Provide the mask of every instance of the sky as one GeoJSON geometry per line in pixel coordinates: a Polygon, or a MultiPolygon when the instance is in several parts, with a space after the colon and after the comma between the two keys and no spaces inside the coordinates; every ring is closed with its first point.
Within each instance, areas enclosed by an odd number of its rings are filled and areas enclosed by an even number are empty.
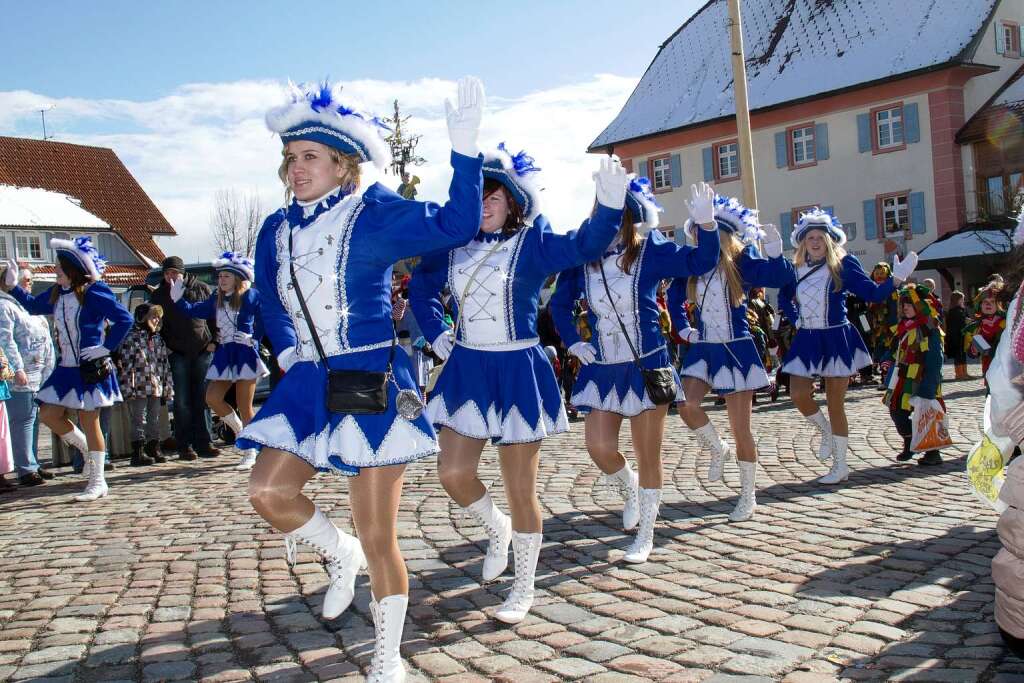
{"type": "Polygon", "coordinates": [[[159,241],[163,249],[189,260],[208,260],[215,250],[209,236],[214,194],[225,188],[259,195],[269,214],[283,202],[283,190],[276,176],[281,144],[262,123],[266,110],[282,101],[285,82],[328,78],[345,84],[344,96],[367,111],[387,115],[397,97],[413,131],[423,136],[417,152],[429,162],[413,171],[422,178],[420,199],[445,200],[450,172],[442,102],[455,96],[455,81],[468,73],[482,78],[489,96],[480,143],[527,150],[544,171],[545,213],[561,230],[576,226],[589,210],[593,196],[591,174],[598,162],[586,154],[586,147],[616,115],[663,43],[705,0],[653,0],[637,5],[605,0],[529,0],[505,4],[462,1],[360,3],[314,0],[304,2],[155,0],[148,2],[50,0],[42,4],[2,0],[4,19],[0,37],[0,135],[42,138],[39,109],[46,108],[47,135],[58,141],[112,147],[181,236],[159,241]]]}

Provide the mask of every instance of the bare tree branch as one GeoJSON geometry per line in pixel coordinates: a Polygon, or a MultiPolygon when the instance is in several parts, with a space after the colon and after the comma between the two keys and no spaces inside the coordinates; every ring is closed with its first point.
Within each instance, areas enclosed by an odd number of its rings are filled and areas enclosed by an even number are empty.
{"type": "Polygon", "coordinates": [[[214,197],[214,206],[211,216],[211,227],[215,244],[219,251],[230,251],[250,257],[254,254],[256,240],[264,212],[259,195],[254,191],[243,194],[232,188],[218,190],[214,197]]]}

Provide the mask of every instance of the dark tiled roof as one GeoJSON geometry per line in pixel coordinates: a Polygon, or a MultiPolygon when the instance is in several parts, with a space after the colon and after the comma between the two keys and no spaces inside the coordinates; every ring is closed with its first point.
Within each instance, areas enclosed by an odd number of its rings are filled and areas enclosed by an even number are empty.
{"type": "MultiPolygon", "coordinates": [[[[143,284],[147,275],[151,269],[145,266],[108,265],[103,276],[103,281],[110,285],[129,286],[143,284]]],[[[34,275],[55,275],[54,266],[50,265],[30,265],[34,275]]]]}
{"type": "Polygon", "coordinates": [[[70,195],[81,200],[82,207],[109,223],[131,248],[156,262],[161,261],[165,256],[153,239],[154,235],[176,235],[175,231],[125,166],[111,149],[58,142],[0,136],[0,184],[41,188],[70,195]]]}

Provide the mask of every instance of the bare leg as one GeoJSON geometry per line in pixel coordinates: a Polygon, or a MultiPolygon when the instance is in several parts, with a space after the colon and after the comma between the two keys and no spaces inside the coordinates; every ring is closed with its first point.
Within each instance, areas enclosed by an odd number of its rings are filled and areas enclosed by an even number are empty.
{"type": "Polygon", "coordinates": [[[264,448],[250,474],[249,489],[249,498],[253,507],[262,518],[279,531],[289,533],[305,524],[314,514],[314,504],[302,492],[303,487],[315,473],[315,468],[294,455],[277,449],[264,448]]]}
{"type": "Polygon", "coordinates": [[[755,462],[757,458],[756,446],[751,431],[752,391],[742,391],[730,394],[725,397],[727,409],[736,449],[737,457],[739,461],[755,462]]]}
{"type": "Polygon", "coordinates": [[[254,410],[253,405],[256,386],[256,380],[243,380],[235,382],[235,394],[238,407],[238,412],[243,424],[246,425],[251,421],[254,415],[254,410]]]}
{"type": "Polygon", "coordinates": [[[402,489],[405,464],[380,467],[362,468],[360,474],[350,480],[350,501],[354,522],[362,548],[367,560],[373,596],[378,602],[387,596],[408,594],[408,578],[405,564],[399,548],[397,534],[397,519],[402,489]]]}
{"type": "Polygon", "coordinates": [[[106,446],[101,427],[99,410],[88,411],[80,410],[78,414],[80,426],[86,437],[87,443],[90,451],[106,451],[106,446]]]}
{"type": "Polygon", "coordinates": [[[59,436],[63,436],[69,432],[74,428],[74,423],[69,420],[67,416],[67,410],[62,406],[54,404],[42,404],[39,409],[39,418],[42,423],[59,436]]]}
{"type": "Polygon", "coordinates": [[[637,458],[639,470],[639,484],[642,489],[661,489],[663,485],[663,479],[661,449],[665,420],[667,415],[668,405],[663,405],[643,412],[631,418],[631,430],[634,448],[637,458]]]}
{"type": "Polygon", "coordinates": [[[679,406],[679,415],[688,427],[695,430],[709,423],[709,419],[701,404],[705,396],[712,389],[709,385],[701,380],[691,377],[683,377],[683,388],[686,399],[685,405],[679,406]]]}
{"type": "Polygon", "coordinates": [[[838,377],[836,378],[826,378],[825,382],[827,406],[833,434],[837,436],[847,437],[849,433],[848,423],[845,408],[845,397],[849,381],[848,377],[838,377]]]}
{"type": "Polygon", "coordinates": [[[813,396],[815,378],[801,377],[802,376],[790,375],[790,394],[795,406],[805,416],[809,416],[818,412],[819,408],[813,396]]]}
{"type": "Polygon", "coordinates": [[[206,393],[206,401],[208,405],[218,417],[223,417],[233,412],[231,406],[225,402],[224,397],[231,386],[232,382],[221,380],[213,380],[208,383],[206,393]]]}
{"type": "Polygon", "coordinates": [[[536,483],[541,442],[499,446],[500,463],[508,502],[511,513],[513,530],[520,533],[541,533],[542,529],[541,511],[536,493],[536,483]]]}
{"type": "Polygon", "coordinates": [[[620,471],[626,464],[625,458],[618,450],[618,438],[623,416],[612,412],[597,410],[592,410],[585,419],[585,441],[588,452],[592,460],[604,474],[613,474],[620,471]]]}
{"type": "Polygon", "coordinates": [[[451,498],[459,505],[464,508],[481,499],[486,492],[486,488],[478,477],[478,471],[480,456],[485,444],[485,440],[468,438],[448,428],[442,428],[439,437],[440,454],[438,460],[438,473],[440,481],[451,498]]]}

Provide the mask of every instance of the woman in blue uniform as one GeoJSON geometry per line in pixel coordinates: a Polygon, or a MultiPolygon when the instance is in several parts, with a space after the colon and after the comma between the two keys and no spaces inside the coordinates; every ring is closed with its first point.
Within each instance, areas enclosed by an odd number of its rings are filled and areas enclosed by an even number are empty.
{"type": "MultiPolygon", "coordinates": [[[[254,337],[254,327],[260,304],[258,292],[251,287],[254,277],[253,260],[232,252],[226,252],[212,263],[218,277],[218,289],[204,302],[190,303],[183,298],[185,286],[180,274],[171,286],[170,297],[181,311],[193,318],[217,319],[218,345],[206,376],[207,382],[206,403],[237,436],[254,416],[253,402],[257,380],[269,373],[259,355],[254,337]],[[226,393],[234,385],[238,414],[224,399],[226,393]]],[[[248,470],[255,465],[257,449],[246,449],[237,469],[248,470]]]]}
{"type": "Polygon", "coordinates": [[[779,293],[780,310],[798,329],[780,368],[790,375],[791,396],[799,411],[820,432],[821,440],[818,457],[823,460],[833,459],[830,471],[819,482],[836,485],[849,477],[847,458],[849,428],[844,403],[850,376],[872,364],[872,358],[859,332],[847,321],[846,298],[848,292],[870,303],[884,302],[916,268],[917,254],[911,251],[902,263],[897,256],[890,276],[878,284],[865,273],[858,259],[845,251],[846,236],[839,221],[825,211],[817,208],[801,215],[791,235],[792,243],[796,248],[794,278],[779,293]],[[814,382],[817,377],[824,378],[829,418],[823,416],[813,396],[814,382]]]}
{"type": "Polygon", "coordinates": [[[719,239],[716,229],[701,229],[697,247],[675,245],[657,231],[660,211],[647,178],[632,178],[617,239],[599,260],[561,273],[550,306],[558,331],[569,353],[577,357],[582,365],[575,383],[571,403],[586,414],[585,439],[590,457],[615,484],[624,498],[623,525],[627,531],[639,525],[635,540],[624,556],[625,562],[644,563],[652,550],[662,485],[661,441],[669,403],[656,404],[650,396],[641,369],[667,368],[672,373],[679,401],[683,398],[681,383],[671,364],[660,324],[657,290],[663,279],[699,276],[713,269],[718,261],[719,239]],[[629,418],[633,445],[637,457],[639,477],[617,448],[622,419],[629,418]],[[581,296],[588,302],[588,324],[594,334],[588,343],[580,338],[573,310],[581,296]]]}
{"type": "Polygon", "coordinates": [[[458,107],[446,103],[453,175],[446,205],[406,200],[378,183],[365,187],[361,181],[361,161],[384,167],[391,158],[380,121],[341,104],[340,90],[316,84],[292,90],[292,102],[268,112],[267,124],[285,143],[279,175],[293,196],[288,206],[267,218],[257,239],[255,273],[263,323],[285,375],[261,409],[239,436],[238,447],[261,449],[250,479],[250,500],[260,516],[285,533],[289,546],[299,539],[323,553],[331,582],[322,608],[325,618],[337,617],[351,602],[356,572],[365,561],[369,568],[376,642],[369,680],[400,681],[406,676],[399,649],[408,600],[408,578],[397,540],[397,518],[405,463],[437,453],[435,433],[422,412],[422,405],[406,354],[397,349],[390,302],[392,264],[398,260],[463,244],[476,235],[480,225],[481,160],[476,144],[485,96],[479,80],[467,79],[460,83],[458,107]],[[350,475],[349,499],[359,539],[340,531],[301,491],[318,469],[350,475]]]}
{"type": "Polygon", "coordinates": [[[732,434],[735,441],[741,487],[739,499],[729,519],[734,522],[752,518],[756,507],[755,491],[757,451],[751,428],[752,397],[755,390],[768,386],[769,380],[749,329],[745,294],[751,287],[778,287],[790,280],[793,266],[782,256],[782,239],[775,227],[767,224],[763,232],[757,221],[757,212],[744,207],[736,199],[716,196],[710,187],[702,183],[688,204],[691,217],[684,226],[688,238],[693,238],[694,224],[705,226],[717,225],[721,242],[718,265],[708,274],[675,281],[669,291],[669,308],[673,323],[682,338],[690,343],[681,370],[685,399],[679,410],[682,419],[711,453],[708,479],[715,482],[722,478],[724,463],[733,456],[730,446],[722,441],[701,405],[704,395],[713,390],[725,400],[732,434]],[[692,305],[696,328],[689,324],[687,310],[692,305]],[[754,244],[760,239],[764,240],[765,259],[754,244]]]}
{"type": "Polygon", "coordinates": [[[123,400],[109,354],[117,348],[130,331],[134,321],[131,315],[118,301],[108,286],[100,280],[107,264],[86,235],[72,240],[52,239],[50,244],[57,256],[56,272],[57,284],[35,297],[15,284],[19,267],[12,262],[5,275],[5,285],[13,287],[9,293],[33,315],[53,315],[60,356],[59,364],[43,384],[35,399],[40,405],[40,420],[66,443],[87,454],[88,481],[84,493],[75,498],[79,501],[90,501],[106,496],[109,491],[104,476],[106,446],[100,424],[100,410],[123,400]],[[80,429],[66,417],[69,409],[78,411],[80,429]]]}
{"type": "Polygon", "coordinates": [[[522,152],[512,156],[502,146],[484,157],[483,222],[479,236],[463,247],[423,258],[410,281],[410,304],[435,353],[448,360],[433,389],[427,411],[432,423],[440,429],[439,477],[450,496],[488,529],[489,545],[483,568],[484,581],[495,579],[507,567],[509,543],[514,547],[516,577],[508,598],[494,617],[509,624],[522,621],[532,604],[536,564],[542,542],[540,510],[535,488],[541,439],[568,430],[568,421],[552,366],[539,343],[536,325],[540,289],[550,275],[600,257],[619,229],[628,181],[625,171],[614,157],[604,158],[596,175],[597,207],[580,229],[558,235],[540,213],[538,173],[532,158],[522,152]],[[477,474],[480,455],[488,438],[498,446],[504,484],[512,516],[511,520],[498,510],[477,474]],[[447,284],[458,312],[454,332],[445,323],[440,294],[447,284]]]}

